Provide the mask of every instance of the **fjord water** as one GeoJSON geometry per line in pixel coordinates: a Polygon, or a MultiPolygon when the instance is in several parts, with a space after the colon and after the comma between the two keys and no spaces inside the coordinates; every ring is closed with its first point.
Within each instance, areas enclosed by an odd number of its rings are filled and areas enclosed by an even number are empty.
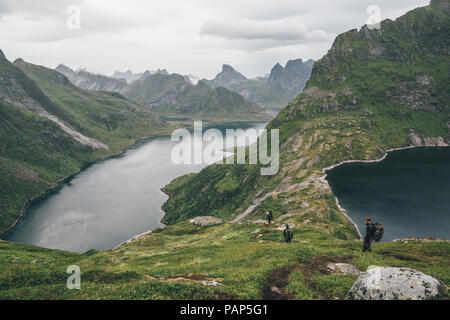
{"type": "MultiPolygon", "coordinates": [[[[160,207],[168,198],[160,189],[175,178],[188,173],[198,172],[207,164],[185,164],[177,165],[171,162],[171,152],[176,143],[171,141],[171,137],[160,137],[143,142],[119,156],[97,162],[73,177],[69,182],[63,184],[58,190],[39,200],[32,203],[27,210],[24,218],[7,236],[7,240],[50,248],[81,252],[94,248],[101,250],[111,248],[139,234],[162,226],[161,219],[164,214],[160,207]]],[[[225,133],[225,129],[263,129],[267,123],[228,123],[213,126],[225,133]]]]}
{"type": "Polygon", "coordinates": [[[385,228],[384,241],[410,237],[429,237],[445,239],[450,239],[450,147],[431,147],[427,148],[414,148],[390,152],[382,162],[362,163],[347,163],[328,171],[327,179],[331,186],[341,205],[363,234],[365,233],[364,218],[368,216],[372,217],[373,222],[381,222],[385,228]]]}

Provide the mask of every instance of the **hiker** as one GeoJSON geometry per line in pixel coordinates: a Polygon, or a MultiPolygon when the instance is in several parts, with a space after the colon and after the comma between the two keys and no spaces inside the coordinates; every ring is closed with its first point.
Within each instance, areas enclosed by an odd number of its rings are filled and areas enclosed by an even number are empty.
{"type": "Polygon", "coordinates": [[[366,217],[365,219],[366,225],[366,234],[364,238],[363,251],[363,252],[367,251],[371,251],[371,245],[375,237],[375,233],[376,229],[375,225],[373,224],[370,217],[366,217]]]}
{"type": "Polygon", "coordinates": [[[283,233],[284,233],[284,236],[286,243],[291,243],[291,241],[293,237],[293,231],[289,226],[289,224],[286,224],[286,227],[283,233]]]}
{"type": "Polygon", "coordinates": [[[270,210],[266,213],[268,224],[269,225],[270,225],[272,218],[272,211],[270,210]]]}

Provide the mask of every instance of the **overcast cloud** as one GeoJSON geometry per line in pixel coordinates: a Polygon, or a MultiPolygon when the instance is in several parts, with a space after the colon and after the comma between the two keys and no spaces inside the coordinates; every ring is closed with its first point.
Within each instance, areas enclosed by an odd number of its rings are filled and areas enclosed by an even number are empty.
{"type": "Polygon", "coordinates": [[[149,69],[166,68],[171,72],[186,74],[192,73],[201,77],[211,78],[220,71],[222,63],[230,64],[248,77],[265,75],[277,61],[284,65],[287,60],[295,58],[318,59],[325,54],[338,34],[365,25],[370,14],[365,10],[371,5],[380,6],[382,19],[393,19],[416,7],[429,4],[429,0],[357,0],[317,0],[313,1],[291,0],[166,0],[160,1],[150,0],[0,0],[0,47],[11,61],[20,57],[28,61],[52,68],[62,62],[74,68],[84,67],[93,72],[110,74],[114,71],[130,69],[139,72],[149,69]],[[72,30],[67,27],[69,5],[77,5],[81,11],[81,28],[72,30]]]}

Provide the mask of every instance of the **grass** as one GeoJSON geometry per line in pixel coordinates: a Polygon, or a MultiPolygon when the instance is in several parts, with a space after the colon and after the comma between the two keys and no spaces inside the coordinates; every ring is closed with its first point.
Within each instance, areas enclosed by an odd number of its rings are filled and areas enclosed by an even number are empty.
{"type": "Polygon", "coordinates": [[[344,299],[356,276],[326,273],[326,264],[342,257],[364,271],[371,265],[410,267],[424,272],[437,278],[447,285],[450,280],[448,253],[450,249],[450,242],[403,242],[374,244],[373,252],[362,254],[362,241],[338,240],[320,229],[302,227],[296,228],[294,241],[289,245],[281,241],[281,232],[272,226],[241,224],[225,224],[203,228],[184,222],[166,228],[158,232],[143,236],[128,244],[106,251],[75,254],[0,241],[0,299],[224,299],[228,298],[247,299],[261,299],[264,285],[273,271],[288,266],[293,268],[292,272],[286,275],[289,284],[283,289],[296,299],[344,299]],[[192,274],[206,274],[212,279],[220,279],[221,287],[207,287],[190,280],[179,281],[157,280],[149,277],[161,275],[192,274]],[[67,276],[66,270],[69,265],[80,265],[82,290],[67,290],[66,285],[67,276]],[[264,237],[257,237],[256,228],[265,231],[264,237]],[[413,259],[407,258],[414,252],[413,259]]]}

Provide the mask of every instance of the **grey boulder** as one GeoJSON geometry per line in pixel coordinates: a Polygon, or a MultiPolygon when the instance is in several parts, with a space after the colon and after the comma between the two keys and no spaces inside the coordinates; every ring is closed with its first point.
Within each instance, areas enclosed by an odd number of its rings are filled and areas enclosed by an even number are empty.
{"type": "Polygon", "coordinates": [[[440,282],[436,279],[421,272],[410,268],[386,267],[374,267],[369,269],[360,275],[351,288],[348,294],[349,298],[356,300],[422,300],[434,297],[439,294],[440,282]]]}
{"type": "Polygon", "coordinates": [[[223,222],[222,219],[210,216],[200,216],[192,219],[190,219],[190,222],[196,225],[203,226],[209,226],[213,225],[220,224],[223,222]]]}

